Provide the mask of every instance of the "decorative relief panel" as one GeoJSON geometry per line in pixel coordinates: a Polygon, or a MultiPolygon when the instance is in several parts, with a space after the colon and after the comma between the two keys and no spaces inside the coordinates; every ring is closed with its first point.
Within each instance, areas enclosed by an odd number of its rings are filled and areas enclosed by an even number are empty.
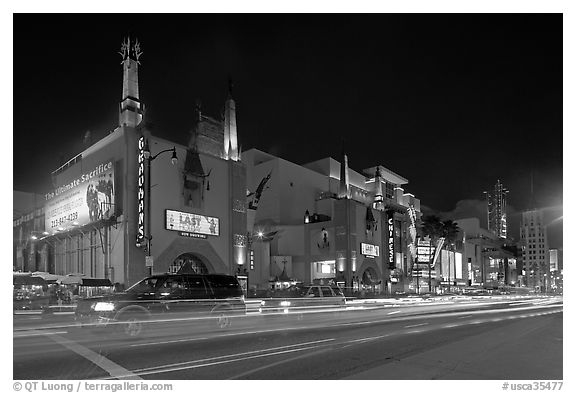
{"type": "Polygon", "coordinates": [[[234,246],[243,247],[245,247],[247,242],[247,239],[245,235],[239,234],[234,234],[234,246]]]}
{"type": "Polygon", "coordinates": [[[245,213],[246,211],[246,206],[245,201],[242,201],[238,199],[234,199],[233,202],[233,211],[235,211],[241,213],[245,213]]]}

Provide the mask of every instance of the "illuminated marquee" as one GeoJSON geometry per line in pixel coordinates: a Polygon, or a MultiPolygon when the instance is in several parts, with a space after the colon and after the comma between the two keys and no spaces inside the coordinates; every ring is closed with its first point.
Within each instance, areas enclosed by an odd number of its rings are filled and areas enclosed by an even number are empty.
{"type": "MultiPolygon", "coordinates": [[[[219,218],[171,210],[166,210],[166,229],[180,232],[181,234],[186,233],[204,235],[219,236],[219,218]]],[[[188,236],[191,237],[199,237],[197,236],[188,236]]]]}
{"type": "Polygon", "coordinates": [[[138,191],[137,195],[138,205],[137,237],[137,244],[143,244],[145,237],[145,204],[144,199],[145,195],[144,186],[145,185],[144,164],[145,159],[144,156],[144,151],[145,141],[143,136],[141,136],[138,141],[138,191]]]}
{"type": "Polygon", "coordinates": [[[388,266],[390,270],[392,270],[396,268],[394,257],[394,232],[393,213],[389,213],[387,222],[388,224],[388,266]]]}
{"type": "Polygon", "coordinates": [[[367,257],[371,258],[378,257],[379,255],[379,246],[365,243],[361,243],[361,253],[367,257]]]}

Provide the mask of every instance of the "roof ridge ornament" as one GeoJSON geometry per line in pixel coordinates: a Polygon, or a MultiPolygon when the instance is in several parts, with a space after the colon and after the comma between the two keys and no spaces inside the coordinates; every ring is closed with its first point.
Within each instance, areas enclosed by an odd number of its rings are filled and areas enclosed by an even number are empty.
{"type": "Polygon", "coordinates": [[[130,36],[124,39],[121,45],[121,49],[118,53],[122,56],[122,63],[130,58],[134,60],[140,65],[139,58],[143,53],[141,50],[139,42],[137,38],[133,44],[131,44],[130,36]]]}

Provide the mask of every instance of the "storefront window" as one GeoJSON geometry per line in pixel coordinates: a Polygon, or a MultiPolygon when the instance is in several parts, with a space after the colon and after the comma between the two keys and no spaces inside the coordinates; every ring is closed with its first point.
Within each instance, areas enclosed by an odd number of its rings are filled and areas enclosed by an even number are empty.
{"type": "Polygon", "coordinates": [[[333,278],[336,276],[336,261],[330,260],[331,261],[326,261],[314,262],[312,265],[312,279],[333,278]]]}

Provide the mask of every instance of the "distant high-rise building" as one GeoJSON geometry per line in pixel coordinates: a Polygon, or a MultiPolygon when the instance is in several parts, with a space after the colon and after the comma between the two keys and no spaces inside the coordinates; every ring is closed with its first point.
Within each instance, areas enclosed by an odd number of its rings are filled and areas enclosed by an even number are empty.
{"type": "Polygon", "coordinates": [[[539,287],[545,291],[546,278],[550,273],[550,266],[548,260],[549,253],[548,246],[546,228],[544,223],[542,210],[530,210],[522,213],[520,227],[520,242],[523,251],[524,271],[524,277],[526,277],[526,285],[532,287],[539,287]]]}
{"type": "Polygon", "coordinates": [[[487,199],[488,231],[490,231],[500,238],[507,238],[507,231],[506,196],[508,191],[502,184],[499,179],[494,187],[493,192],[485,192],[487,199]]]}
{"type": "Polygon", "coordinates": [[[551,249],[550,248],[549,253],[550,272],[558,271],[559,270],[558,259],[558,250],[556,249],[551,249]]]}

